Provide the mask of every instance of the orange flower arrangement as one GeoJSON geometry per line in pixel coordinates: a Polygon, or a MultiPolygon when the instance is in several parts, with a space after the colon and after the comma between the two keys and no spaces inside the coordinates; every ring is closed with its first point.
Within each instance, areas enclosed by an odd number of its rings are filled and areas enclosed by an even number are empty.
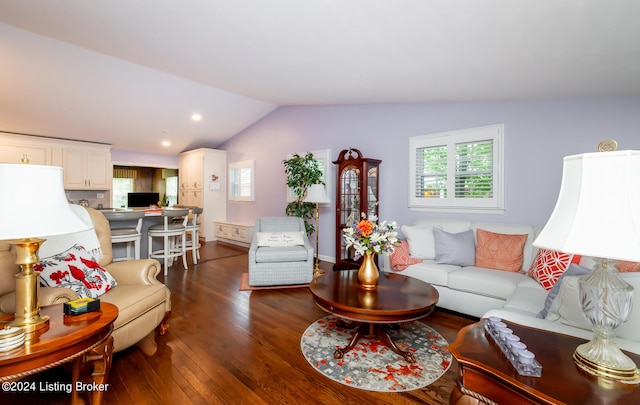
{"type": "Polygon", "coordinates": [[[375,253],[379,254],[384,252],[391,253],[393,252],[398,241],[397,236],[397,225],[395,221],[389,223],[385,221],[378,223],[378,218],[374,215],[367,215],[362,212],[362,220],[343,230],[346,248],[354,247],[356,253],[355,260],[366,254],[371,254],[375,253]]]}

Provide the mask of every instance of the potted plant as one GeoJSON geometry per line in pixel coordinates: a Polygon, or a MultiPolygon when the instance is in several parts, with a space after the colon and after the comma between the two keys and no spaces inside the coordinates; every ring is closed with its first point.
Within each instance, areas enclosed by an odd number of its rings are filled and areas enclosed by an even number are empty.
{"type": "Polygon", "coordinates": [[[314,157],[312,153],[308,152],[303,156],[295,154],[290,158],[283,161],[285,169],[287,186],[293,190],[296,200],[287,204],[285,211],[287,216],[296,216],[302,218],[305,222],[306,231],[308,235],[312,234],[316,229],[310,220],[313,219],[315,204],[304,202],[307,190],[312,184],[325,184],[322,180],[323,173],[314,157]]]}

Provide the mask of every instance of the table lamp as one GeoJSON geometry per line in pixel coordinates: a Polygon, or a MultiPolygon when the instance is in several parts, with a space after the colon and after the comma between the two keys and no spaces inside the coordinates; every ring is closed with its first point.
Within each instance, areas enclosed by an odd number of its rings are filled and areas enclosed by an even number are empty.
{"type": "Polygon", "coordinates": [[[318,247],[319,235],[319,204],[323,203],[330,203],[330,200],[325,191],[324,185],[320,184],[314,184],[307,190],[307,194],[303,202],[315,203],[315,234],[316,238],[315,242],[315,253],[314,276],[322,275],[322,272],[319,267],[318,247]]]}
{"type": "Polygon", "coordinates": [[[616,260],[640,261],[640,151],[606,151],[565,157],[561,187],[556,205],[548,222],[534,242],[534,246],[570,253],[593,257],[595,264],[592,271],[579,279],[580,303],[585,316],[593,325],[594,334],[592,340],[577,347],[573,357],[577,365],[590,374],[621,382],[632,383],[640,382],[637,365],[616,346],[614,330],[628,319],[632,306],[633,287],[624,281],[613,266],[616,260]]]}
{"type": "Polygon", "coordinates": [[[61,167],[24,164],[0,164],[0,189],[4,190],[3,196],[0,200],[0,240],[5,240],[14,248],[16,255],[16,262],[21,268],[21,272],[16,274],[16,306],[15,319],[8,325],[23,328],[27,333],[48,326],[48,317],[40,316],[38,296],[40,273],[34,270],[34,265],[39,261],[38,252],[41,245],[49,236],[70,234],[90,229],[92,225],[87,223],[74,214],[68,202],[65,194],[61,167]]]}

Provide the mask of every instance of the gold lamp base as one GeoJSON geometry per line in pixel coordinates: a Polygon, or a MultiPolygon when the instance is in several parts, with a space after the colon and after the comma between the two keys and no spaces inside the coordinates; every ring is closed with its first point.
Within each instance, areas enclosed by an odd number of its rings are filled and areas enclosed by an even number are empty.
{"type": "Polygon", "coordinates": [[[23,239],[8,241],[9,244],[13,245],[16,253],[16,263],[21,266],[22,271],[16,275],[16,310],[14,320],[8,324],[22,329],[26,332],[31,332],[48,327],[49,319],[47,316],[41,316],[39,312],[39,306],[38,295],[40,274],[32,268],[39,261],[38,252],[41,245],[45,240],[36,238],[23,239]]]}
{"type": "Polygon", "coordinates": [[[632,384],[636,384],[640,383],[640,374],[633,361],[624,354],[615,345],[611,346],[605,343],[606,347],[605,351],[599,350],[597,346],[602,346],[603,342],[597,342],[599,339],[594,340],[578,346],[574,353],[573,358],[578,367],[592,375],[623,383],[632,384]],[[601,356],[604,352],[608,353],[617,352],[616,359],[608,361],[589,358],[593,356],[594,352],[601,356]]]}

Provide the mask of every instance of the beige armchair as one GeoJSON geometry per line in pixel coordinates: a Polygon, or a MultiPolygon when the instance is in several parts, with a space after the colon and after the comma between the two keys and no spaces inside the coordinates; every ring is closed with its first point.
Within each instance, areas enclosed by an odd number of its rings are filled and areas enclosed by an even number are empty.
{"type": "MultiPolygon", "coordinates": [[[[148,345],[155,345],[154,339],[144,339],[148,337],[153,337],[153,333],[164,334],[168,328],[167,321],[171,311],[170,290],[155,278],[161,270],[161,264],[156,260],[149,259],[112,262],[113,257],[109,224],[103,214],[91,208],[87,208],[99,240],[103,256],[99,263],[117,280],[117,286],[99,297],[101,301],[112,303],[118,307],[120,313],[114,324],[114,352],[123,350],[141,341],[145,340],[144,350],[148,353],[155,348],[148,345]]],[[[15,264],[15,256],[6,242],[0,241],[0,313],[15,313],[15,274],[20,271],[19,266],[15,264]]],[[[39,300],[41,306],[66,302],[77,298],[76,292],[68,288],[40,287],[39,300]]]]}

